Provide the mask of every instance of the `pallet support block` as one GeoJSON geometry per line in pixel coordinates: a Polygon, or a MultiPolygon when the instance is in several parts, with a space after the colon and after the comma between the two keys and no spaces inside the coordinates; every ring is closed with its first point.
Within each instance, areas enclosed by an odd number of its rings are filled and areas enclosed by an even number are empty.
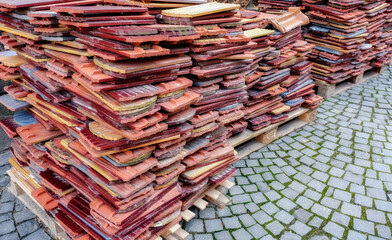
{"type": "Polygon", "coordinates": [[[307,123],[310,123],[316,120],[317,116],[317,109],[314,109],[299,116],[297,117],[301,120],[307,123]]]}
{"type": "Polygon", "coordinates": [[[192,204],[195,206],[200,210],[205,210],[206,206],[207,208],[208,202],[206,201],[201,198],[197,200],[192,204]]]}
{"type": "Polygon", "coordinates": [[[232,199],[228,196],[226,194],[220,193],[219,197],[215,200],[208,196],[205,196],[206,199],[220,208],[223,209],[227,206],[226,205],[230,203],[232,199]]]}
{"type": "Polygon", "coordinates": [[[167,240],[172,240],[170,239],[177,240],[185,240],[189,235],[189,233],[184,230],[180,225],[181,224],[177,224],[172,227],[166,232],[162,234],[162,237],[167,240]]]}
{"type": "Polygon", "coordinates": [[[235,148],[238,153],[238,157],[241,159],[262,148],[266,146],[273,141],[278,139],[316,120],[317,109],[312,109],[300,108],[288,113],[289,116],[287,120],[268,126],[265,128],[257,131],[245,130],[242,132],[229,138],[228,143],[235,148]]]}
{"type": "Polygon", "coordinates": [[[256,137],[255,136],[256,141],[258,141],[264,144],[268,144],[272,142],[275,138],[277,131],[278,128],[277,127],[264,133],[256,137]]]}
{"type": "Polygon", "coordinates": [[[40,220],[48,229],[53,238],[64,240],[68,240],[70,239],[65,232],[56,221],[54,218],[50,217],[42,207],[36,203],[33,199],[29,194],[31,194],[22,189],[16,178],[10,170],[7,172],[11,179],[10,184],[8,191],[12,194],[24,204],[33,214],[37,216],[40,220]]]}
{"type": "Polygon", "coordinates": [[[188,209],[186,210],[181,212],[182,219],[186,221],[187,222],[188,222],[196,216],[197,215],[188,209]]]}
{"type": "Polygon", "coordinates": [[[367,67],[364,72],[356,76],[351,77],[345,80],[338,83],[334,83],[332,84],[319,80],[315,80],[315,83],[317,87],[317,95],[327,99],[334,95],[347,90],[358,84],[362,83],[384,72],[388,65],[386,65],[382,67],[367,67]]]}

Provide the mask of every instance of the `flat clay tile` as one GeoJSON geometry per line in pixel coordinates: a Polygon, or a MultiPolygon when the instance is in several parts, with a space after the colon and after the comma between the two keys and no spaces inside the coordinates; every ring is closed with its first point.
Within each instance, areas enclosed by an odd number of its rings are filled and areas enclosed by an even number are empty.
{"type": "Polygon", "coordinates": [[[131,101],[139,98],[146,97],[150,97],[156,95],[160,92],[160,89],[155,86],[148,84],[149,85],[144,85],[135,87],[127,88],[116,90],[110,91],[109,94],[116,99],[120,101],[131,101]]]}
{"type": "Polygon", "coordinates": [[[58,200],[55,200],[50,194],[46,192],[45,187],[41,187],[41,188],[34,189],[31,193],[32,197],[38,201],[45,209],[45,210],[50,211],[57,207],[58,203],[58,200]]]}
{"type": "Polygon", "coordinates": [[[30,145],[42,142],[58,136],[62,135],[62,132],[58,130],[53,131],[49,131],[44,128],[41,124],[37,123],[35,124],[17,128],[17,134],[21,137],[26,144],[30,145]]]}
{"type": "Polygon", "coordinates": [[[121,73],[130,73],[142,71],[157,68],[175,64],[189,62],[191,58],[185,55],[179,55],[177,56],[168,56],[156,58],[149,60],[142,61],[136,60],[131,60],[123,62],[115,62],[113,63],[99,59],[95,58],[93,62],[100,67],[110,71],[121,73]]]}
{"type": "Polygon", "coordinates": [[[170,126],[172,125],[176,125],[187,121],[191,119],[196,114],[196,110],[192,108],[189,108],[182,111],[169,115],[166,121],[164,122],[166,123],[170,126]]]}
{"type": "Polygon", "coordinates": [[[12,111],[16,111],[20,109],[22,109],[30,105],[29,104],[28,102],[16,100],[11,97],[7,94],[0,96],[0,103],[2,104],[8,109],[12,111]]]}
{"type": "Polygon", "coordinates": [[[211,14],[232,10],[241,8],[240,7],[240,5],[236,4],[228,4],[222,3],[213,2],[209,3],[186,7],[167,10],[162,10],[162,15],[167,16],[178,17],[182,17],[186,18],[197,17],[211,14]]]}
{"type": "Polygon", "coordinates": [[[169,93],[173,92],[190,87],[191,85],[192,87],[192,81],[187,78],[183,77],[180,77],[175,80],[176,81],[164,82],[160,83],[155,86],[159,89],[159,96],[165,95],[169,93]]]}
{"type": "Polygon", "coordinates": [[[68,13],[69,14],[84,14],[113,13],[129,13],[146,12],[148,8],[135,7],[113,6],[53,6],[52,8],[51,6],[51,11],[68,13]]]}
{"type": "Polygon", "coordinates": [[[172,99],[167,102],[162,103],[160,104],[163,109],[169,112],[176,112],[194,103],[199,99],[200,95],[194,92],[188,91],[181,97],[177,99],[172,99]]]}

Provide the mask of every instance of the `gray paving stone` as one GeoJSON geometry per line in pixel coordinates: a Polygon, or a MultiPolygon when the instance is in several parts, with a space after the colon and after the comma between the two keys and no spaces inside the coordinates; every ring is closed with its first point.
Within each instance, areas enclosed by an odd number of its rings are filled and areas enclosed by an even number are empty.
{"type": "Polygon", "coordinates": [[[383,200],[387,200],[385,191],[382,189],[380,189],[369,187],[366,188],[367,193],[367,197],[368,196],[372,198],[375,198],[383,200]]]}
{"type": "Polygon", "coordinates": [[[195,218],[193,219],[187,223],[186,224],[185,230],[189,232],[203,232],[204,230],[203,220],[195,218]]]}
{"type": "Polygon", "coordinates": [[[263,224],[271,221],[272,219],[266,212],[262,211],[259,211],[253,214],[252,215],[252,216],[258,223],[263,224]]]}
{"type": "Polygon", "coordinates": [[[240,239],[249,240],[253,239],[252,235],[249,234],[246,230],[242,228],[237,230],[232,233],[235,239],[240,239]]]}
{"type": "Polygon", "coordinates": [[[378,225],[376,226],[377,234],[380,237],[382,237],[386,239],[391,239],[392,235],[391,237],[391,231],[390,226],[382,225],[378,225]]]}
{"type": "Polygon", "coordinates": [[[217,232],[223,230],[223,228],[222,221],[219,219],[213,219],[209,220],[205,220],[204,223],[206,227],[207,232],[217,232]]]}
{"type": "Polygon", "coordinates": [[[275,240],[275,238],[270,235],[267,235],[263,237],[259,240],[275,240]]]}
{"type": "Polygon", "coordinates": [[[1,222],[0,225],[0,236],[3,235],[5,235],[13,232],[14,230],[15,232],[15,226],[13,221],[11,220],[6,220],[8,221],[1,222]]]}
{"type": "Polygon", "coordinates": [[[235,217],[223,218],[222,219],[225,229],[236,229],[241,227],[241,223],[239,221],[238,217],[237,217],[233,216],[235,217]]]}
{"type": "Polygon", "coordinates": [[[267,201],[268,201],[265,197],[263,193],[259,192],[255,193],[250,194],[251,199],[252,197],[253,202],[257,203],[257,204],[266,202],[267,201]]]}
{"type": "Polygon", "coordinates": [[[289,186],[290,188],[299,193],[302,193],[306,188],[306,186],[296,181],[293,181],[289,186]]]}
{"type": "Polygon", "coordinates": [[[364,195],[365,193],[365,188],[364,186],[353,183],[350,186],[350,192],[352,192],[364,195]]]}
{"type": "Polygon", "coordinates": [[[299,208],[300,209],[295,210],[293,214],[294,217],[300,221],[304,223],[306,223],[312,216],[312,214],[307,211],[303,209],[299,208]]]}
{"type": "Polygon", "coordinates": [[[270,215],[272,215],[279,211],[279,209],[276,205],[271,202],[269,202],[261,206],[261,209],[265,212],[270,215]]]}
{"type": "Polygon", "coordinates": [[[251,200],[250,196],[247,194],[243,194],[239,195],[236,195],[232,197],[232,200],[233,204],[244,203],[250,202],[251,200]]]}
{"type": "Polygon", "coordinates": [[[14,216],[15,223],[18,224],[24,221],[29,220],[35,218],[35,216],[30,210],[26,209],[23,210],[18,212],[15,212],[13,216],[14,216]]]}
{"type": "Polygon", "coordinates": [[[267,192],[266,191],[265,195],[270,201],[274,201],[281,198],[281,195],[277,192],[274,190],[272,190],[267,192]]]}
{"type": "MultiPolygon", "coordinates": [[[[250,203],[245,204],[245,206],[249,212],[250,211],[252,213],[253,213],[259,210],[259,208],[254,202],[250,202],[250,203]]],[[[227,209],[226,207],[225,209],[227,209]]]]}
{"type": "Polygon", "coordinates": [[[321,204],[326,206],[330,208],[336,209],[340,206],[341,202],[341,201],[335,199],[330,197],[325,197],[323,198],[322,199],[320,203],[321,203],[321,204]]]}
{"type": "Polygon", "coordinates": [[[239,218],[243,225],[243,226],[248,227],[254,225],[256,223],[254,219],[248,214],[242,214],[244,215],[240,215],[239,218]]]}
{"type": "Polygon", "coordinates": [[[195,234],[194,237],[195,240],[213,240],[213,238],[212,234],[195,234]]]}
{"type": "Polygon", "coordinates": [[[308,198],[304,197],[305,196],[301,196],[297,199],[296,203],[302,207],[302,208],[307,209],[308,209],[313,206],[314,202],[308,198]]]}
{"type": "MultiPolygon", "coordinates": [[[[216,209],[217,216],[220,217],[232,216],[232,214],[229,207],[227,207],[223,209],[217,208],[219,209],[216,209]]],[[[254,211],[257,211],[258,209],[258,208],[257,206],[257,210],[254,211]]]]}
{"type": "Polygon", "coordinates": [[[298,235],[303,236],[305,235],[312,230],[312,228],[299,221],[296,221],[294,224],[289,227],[292,230],[298,234],[298,235]]]}
{"type": "Polygon", "coordinates": [[[274,221],[266,225],[266,227],[272,234],[276,236],[278,235],[283,231],[284,227],[282,224],[277,221],[274,221]]]}
{"type": "Polygon", "coordinates": [[[367,238],[367,236],[361,233],[355,231],[349,230],[347,237],[347,240],[366,240],[367,238]]]}
{"type": "Polygon", "coordinates": [[[318,236],[314,236],[309,239],[310,240],[330,240],[330,238],[326,236],[320,235],[316,235],[318,236]]]}
{"type": "Polygon", "coordinates": [[[344,190],[346,190],[349,184],[349,182],[345,180],[340,179],[335,177],[331,177],[328,182],[328,186],[329,185],[336,188],[344,190]]]}
{"type": "Polygon", "coordinates": [[[20,236],[22,236],[22,237],[32,233],[40,228],[40,227],[35,219],[31,219],[33,220],[26,221],[22,223],[17,226],[17,230],[20,236]]]}
{"type": "Polygon", "coordinates": [[[311,213],[312,212],[326,219],[328,219],[328,218],[331,213],[331,209],[328,208],[317,203],[315,203],[311,209],[311,213]]]}
{"type": "Polygon", "coordinates": [[[332,221],[338,223],[343,226],[345,227],[349,227],[348,226],[350,222],[350,217],[346,215],[342,214],[338,212],[334,212],[331,219],[332,221]]]}
{"type": "Polygon", "coordinates": [[[295,203],[290,200],[286,198],[283,198],[278,201],[277,201],[276,205],[285,210],[288,212],[289,212],[297,206],[295,203]]]}
{"type": "Polygon", "coordinates": [[[0,240],[20,240],[20,239],[19,235],[15,232],[13,232],[8,234],[2,235],[0,235],[0,240]]]}
{"type": "Polygon", "coordinates": [[[214,233],[215,238],[218,240],[231,240],[233,239],[230,233],[231,232],[225,231],[220,231],[222,232],[214,233]]]}
{"type": "Polygon", "coordinates": [[[355,194],[354,198],[354,202],[357,204],[358,204],[362,206],[368,207],[372,207],[373,203],[373,199],[369,197],[359,194],[355,194]]]}
{"type": "Polygon", "coordinates": [[[386,220],[385,213],[383,212],[371,209],[366,209],[366,216],[369,221],[372,221],[377,223],[386,224],[386,220]]]}
{"type": "Polygon", "coordinates": [[[379,200],[375,200],[375,203],[376,209],[387,212],[392,212],[392,202],[390,202],[379,200]]]}
{"type": "Polygon", "coordinates": [[[314,228],[319,228],[323,222],[324,221],[320,218],[316,216],[315,216],[307,223],[311,226],[316,227],[314,228]]]}
{"type": "Polygon", "coordinates": [[[1,203],[0,206],[0,214],[11,212],[13,211],[14,207],[14,202],[9,202],[5,203],[1,203]]]}
{"type": "Polygon", "coordinates": [[[294,217],[287,212],[283,210],[279,211],[279,212],[275,214],[274,218],[287,225],[294,220],[294,217]]]}
{"type": "Polygon", "coordinates": [[[247,228],[248,232],[256,239],[259,239],[264,236],[267,235],[267,231],[262,227],[260,225],[256,224],[251,227],[247,228]]]}
{"type": "Polygon", "coordinates": [[[332,167],[329,172],[330,174],[337,177],[341,177],[345,172],[345,171],[341,169],[336,167],[332,167]]]}
{"type": "Polygon", "coordinates": [[[313,190],[309,189],[307,189],[304,194],[304,196],[305,196],[315,201],[319,201],[322,195],[319,193],[313,190]]]}
{"type": "Polygon", "coordinates": [[[368,233],[374,235],[374,223],[369,221],[354,218],[354,223],[353,225],[355,230],[362,232],[368,233]]]}
{"type": "Polygon", "coordinates": [[[341,238],[343,236],[345,229],[337,224],[333,222],[328,222],[323,228],[324,231],[338,238],[341,238]]]}
{"type": "Polygon", "coordinates": [[[284,189],[283,189],[280,193],[289,199],[294,200],[299,194],[299,193],[295,191],[290,188],[286,188],[284,189]]]}
{"type": "Polygon", "coordinates": [[[347,202],[350,202],[352,197],[352,194],[346,191],[343,191],[339,189],[335,189],[334,193],[333,194],[333,198],[347,202]]]}
{"type": "Polygon", "coordinates": [[[236,204],[238,205],[234,205],[230,206],[232,213],[236,215],[242,214],[247,212],[247,208],[246,210],[245,205],[241,204],[236,204]]]}
{"type": "Polygon", "coordinates": [[[345,214],[360,218],[361,218],[361,207],[357,205],[352,204],[345,202],[344,201],[341,208],[341,212],[345,214]]]}
{"type": "Polygon", "coordinates": [[[291,232],[285,231],[287,232],[284,232],[280,238],[282,240],[300,240],[302,239],[301,236],[298,235],[291,232]]]}

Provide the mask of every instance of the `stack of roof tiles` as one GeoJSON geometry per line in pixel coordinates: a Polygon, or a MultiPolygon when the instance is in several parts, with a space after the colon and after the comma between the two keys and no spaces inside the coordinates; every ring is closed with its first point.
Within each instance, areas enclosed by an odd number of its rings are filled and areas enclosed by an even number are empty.
{"type": "Polygon", "coordinates": [[[362,73],[369,65],[373,67],[380,67],[390,62],[391,51],[391,37],[388,31],[388,24],[386,23],[390,17],[388,13],[390,12],[389,4],[382,1],[329,1],[325,4],[307,2],[303,4],[308,7],[311,25],[306,36],[307,41],[317,46],[309,56],[314,63],[312,71],[314,79],[325,81],[329,83],[337,83],[358,75],[362,73]]]}
{"type": "Polygon", "coordinates": [[[11,163],[16,174],[34,189],[32,194],[63,226],[72,238],[92,236],[97,239],[149,239],[158,236],[181,220],[180,211],[188,208],[198,199],[234,174],[236,169],[231,165],[238,159],[235,149],[227,144],[227,138],[247,128],[255,130],[286,119],[287,113],[301,106],[316,108],[321,101],[314,94],[309,72],[311,66],[305,56],[313,46],[301,40],[301,25],[308,21],[296,8],[277,18],[273,15],[238,10],[240,6],[235,4],[210,3],[175,9],[170,7],[181,5],[183,1],[156,1],[130,6],[128,1],[110,0],[59,1],[55,0],[25,0],[14,4],[1,1],[0,28],[3,32],[0,41],[8,50],[0,53],[0,77],[11,84],[5,88],[7,94],[0,97],[0,102],[15,112],[15,116],[1,120],[0,124],[8,135],[13,138],[11,163]],[[270,22],[280,31],[262,29],[270,22]]]}
{"type": "Polygon", "coordinates": [[[245,102],[244,118],[249,123],[248,128],[252,130],[259,130],[266,127],[271,124],[286,120],[288,117],[288,113],[302,106],[310,108],[316,108],[321,102],[322,98],[316,95],[313,89],[315,85],[311,79],[310,71],[312,63],[308,61],[306,56],[315,46],[302,40],[302,35],[301,26],[308,22],[307,17],[301,13],[298,8],[289,8],[287,13],[281,15],[277,15],[244,11],[241,15],[245,18],[256,19],[267,19],[274,26],[269,30],[264,29],[263,33],[257,28],[244,31],[245,35],[251,37],[253,42],[258,43],[250,52],[256,56],[253,63],[252,71],[247,74],[246,79],[249,97],[249,101],[245,102]]]}
{"type": "Polygon", "coordinates": [[[228,135],[244,128],[242,105],[247,99],[244,75],[249,72],[253,55],[244,53],[256,43],[249,43],[250,38],[243,35],[240,19],[236,16],[238,5],[212,3],[201,7],[201,11],[216,11],[192,18],[162,17],[163,23],[158,24],[147,8],[115,4],[119,1],[108,1],[112,5],[103,5],[102,1],[92,0],[70,2],[40,0],[10,4],[0,1],[3,34],[0,40],[9,51],[1,52],[0,57],[2,79],[10,81],[6,95],[0,97],[0,102],[16,112],[14,116],[0,121],[1,126],[14,141],[11,150],[13,157],[10,161],[16,174],[25,176],[25,183],[35,188],[32,194],[63,226],[72,238],[91,236],[97,239],[147,239],[156,237],[181,220],[180,211],[188,208],[196,200],[234,174],[235,168],[230,165],[238,159],[233,148],[225,143],[228,135]]]}
{"type": "Polygon", "coordinates": [[[267,0],[253,0],[253,1],[258,3],[257,8],[258,6],[259,11],[267,13],[276,14],[282,14],[286,12],[287,12],[290,7],[301,7],[301,9],[305,9],[302,5],[302,0],[275,0],[271,1],[267,0]]]}
{"type": "Polygon", "coordinates": [[[186,196],[184,200],[183,209],[187,208],[210,189],[214,187],[234,174],[235,168],[229,166],[238,159],[232,147],[227,145],[226,140],[230,134],[240,131],[245,128],[244,122],[240,120],[243,116],[242,105],[247,99],[247,95],[244,76],[249,69],[250,63],[252,63],[252,57],[244,53],[251,48],[248,37],[244,36],[241,26],[241,18],[235,17],[239,5],[231,4],[210,3],[208,4],[162,11],[161,20],[165,23],[193,27],[201,38],[193,40],[190,44],[190,54],[194,63],[189,76],[193,83],[191,90],[201,95],[197,102],[192,104],[196,114],[190,121],[194,128],[191,133],[191,141],[185,146],[192,154],[183,161],[186,167],[185,171],[180,177],[186,196]]]}

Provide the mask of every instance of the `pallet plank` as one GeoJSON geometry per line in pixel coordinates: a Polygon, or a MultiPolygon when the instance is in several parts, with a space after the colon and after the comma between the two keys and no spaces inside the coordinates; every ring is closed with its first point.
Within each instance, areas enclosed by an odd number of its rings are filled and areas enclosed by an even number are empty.
{"type": "Polygon", "coordinates": [[[188,222],[196,216],[196,214],[188,209],[186,210],[181,212],[182,219],[186,221],[187,222],[188,222]]]}
{"type": "Polygon", "coordinates": [[[368,66],[363,73],[356,76],[350,77],[349,77],[338,83],[331,84],[324,81],[319,80],[315,80],[315,83],[317,87],[317,95],[327,99],[335,95],[345,91],[357,85],[377,76],[381,74],[385,71],[386,67],[386,66],[381,67],[379,68],[375,67],[375,68],[368,66]]]}
{"type": "Polygon", "coordinates": [[[252,131],[248,129],[245,130],[240,133],[233,136],[228,139],[228,144],[234,147],[238,146],[264,133],[268,132],[289,121],[309,111],[309,109],[301,107],[302,108],[300,108],[288,113],[288,117],[289,118],[284,121],[278,123],[272,124],[264,128],[257,131],[252,131]]]}
{"type": "MultiPolygon", "coordinates": [[[[229,144],[235,147],[239,158],[241,159],[262,148],[266,146],[271,142],[292,132],[316,120],[317,109],[312,110],[304,108],[298,109],[290,114],[289,112],[289,117],[286,121],[275,124],[276,132],[272,141],[260,141],[260,137],[254,137],[238,136],[240,137],[235,136],[229,139],[229,144]]],[[[259,130],[254,132],[260,132],[259,130]]],[[[260,134],[264,134],[264,132],[260,134]]],[[[242,135],[242,133],[239,134],[242,135]]]]}
{"type": "Polygon", "coordinates": [[[231,180],[227,180],[225,181],[221,184],[221,186],[227,188],[225,189],[230,189],[236,184],[230,181],[231,180]]]}

